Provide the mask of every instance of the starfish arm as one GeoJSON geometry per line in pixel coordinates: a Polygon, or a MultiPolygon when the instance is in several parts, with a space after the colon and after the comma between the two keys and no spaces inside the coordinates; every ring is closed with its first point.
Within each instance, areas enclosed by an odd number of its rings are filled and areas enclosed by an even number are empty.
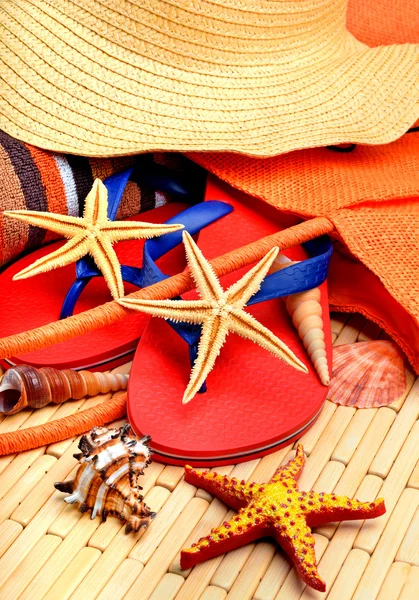
{"type": "Polygon", "coordinates": [[[288,346],[281,341],[281,340],[249,314],[239,309],[233,309],[230,313],[229,329],[237,334],[254,342],[270,352],[278,358],[282,360],[289,365],[302,372],[307,373],[307,368],[295,355],[288,346]]]}
{"type": "Polygon", "coordinates": [[[215,301],[225,296],[224,292],[209,262],[207,261],[189,233],[185,231],[182,235],[188,264],[199,293],[202,298],[210,299],[215,301]]]}
{"type": "Polygon", "coordinates": [[[15,210],[13,211],[4,211],[2,215],[12,218],[14,218],[31,225],[52,231],[64,237],[71,238],[77,236],[79,236],[85,232],[85,227],[81,218],[45,212],[24,210],[15,210]]]}
{"type": "Polygon", "coordinates": [[[310,527],[316,527],[326,523],[337,521],[365,519],[370,519],[375,518],[384,514],[386,510],[383,497],[374,502],[363,502],[343,496],[338,496],[331,494],[311,492],[307,497],[307,511],[306,518],[307,522],[310,527]]]}
{"type": "Polygon", "coordinates": [[[289,460],[285,465],[278,467],[274,475],[271,480],[271,483],[276,483],[281,480],[290,479],[297,480],[301,473],[305,463],[305,456],[303,446],[302,444],[298,444],[295,457],[289,460]]]}
{"type": "Polygon", "coordinates": [[[221,475],[214,472],[202,471],[197,470],[187,464],[185,467],[185,481],[197,487],[200,487],[221,500],[230,507],[237,511],[244,507],[251,502],[255,494],[257,494],[262,486],[254,483],[248,484],[243,480],[239,481],[235,478],[231,478],[225,475],[221,475]]]}
{"type": "Polygon", "coordinates": [[[107,214],[108,206],[108,192],[106,187],[100,179],[95,179],[92,187],[85,199],[83,217],[86,222],[92,225],[103,224],[107,222],[108,218],[107,214]]]}
{"type": "Polygon", "coordinates": [[[39,259],[27,267],[16,274],[13,278],[13,280],[25,279],[57,268],[65,266],[74,262],[86,255],[89,249],[89,242],[85,236],[71,239],[65,244],[57,250],[39,259]]]}
{"type": "Polygon", "coordinates": [[[130,309],[144,312],[153,316],[171,320],[175,322],[187,322],[200,324],[210,315],[213,309],[211,305],[207,302],[199,300],[194,301],[162,300],[146,300],[123,298],[118,301],[123,306],[130,309]]]}
{"type": "Polygon", "coordinates": [[[288,555],[292,561],[299,575],[306,584],[315,589],[322,592],[326,590],[325,582],[321,578],[318,572],[315,551],[315,542],[310,529],[303,518],[295,518],[283,524],[276,525],[274,529],[274,534],[278,543],[288,555]]]}
{"type": "Polygon", "coordinates": [[[234,304],[239,308],[243,308],[251,297],[259,290],[262,282],[269,270],[278,253],[278,248],[276,247],[270,250],[263,259],[259,262],[239,280],[226,291],[226,301],[230,304],[234,304]]]}
{"type": "Polygon", "coordinates": [[[217,315],[209,318],[203,324],[201,337],[199,343],[198,354],[192,369],[190,380],[184,394],[182,402],[185,404],[191,400],[199,390],[212,369],[228,334],[228,328],[226,324],[225,319],[217,315]]]}
{"type": "Polygon", "coordinates": [[[134,221],[109,221],[101,227],[101,230],[112,243],[124,240],[140,239],[157,237],[169,233],[182,229],[184,226],[180,224],[169,224],[169,225],[149,223],[134,221]]]}
{"type": "Polygon", "coordinates": [[[124,290],[120,264],[109,240],[104,236],[100,235],[89,240],[90,244],[90,253],[101,272],[107,284],[114,299],[118,299],[124,295],[124,290]]]}
{"type": "Polygon", "coordinates": [[[232,519],[223,523],[220,527],[212,530],[211,534],[201,539],[189,549],[185,549],[181,551],[181,568],[186,569],[190,568],[199,563],[234,549],[251,542],[269,533],[266,526],[266,519],[260,518],[255,519],[259,522],[252,522],[247,516],[247,509],[244,508],[232,519]]]}

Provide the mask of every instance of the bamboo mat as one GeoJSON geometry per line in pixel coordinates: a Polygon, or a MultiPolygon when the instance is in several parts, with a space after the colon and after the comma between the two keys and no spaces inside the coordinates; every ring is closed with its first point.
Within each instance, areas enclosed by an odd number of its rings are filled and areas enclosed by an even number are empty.
{"type": "MultiPolygon", "coordinates": [[[[104,525],[63,502],[63,494],[54,490],[53,482],[67,479],[77,466],[72,454],[76,451],[77,440],[70,440],[17,455],[0,457],[0,599],[71,600],[173,600],[311,600],[325,598],[332,600],[411,600],[418,598],[419,578],[419,382],[408,372],[409,390],[405,397],[390,407],[357,411],[327,402],[317,422],[302,438],[308,460],[299,484],[301,488],[355,496],[363,502],[379,496],[385,497],[387,513],[378,519],[322,526],[315,533],[319,570],[327,585],[327,593],[322,594],[304,586],[274,542],[262,540],[206,562],[185,573],[180,570],[178,552],[233,514],[220,501],[184,482],[182,468],[153,463],[147,470],[143,483],[147,504],[160,512],[146,533],[125,535],[123,526],[119,520],[110,517],[104,525]]],[[[35,412],[25,411],[0,421],[0,433],[27,427],[67,415],[104,401],[110,396],[102,395],[92,399],[70,402],[58,407],[50,406],[35,412]]],[[[333,314],[332,333],[335,345],[383,337],[382,331],[362,317],[333,314]]],[[[279,464],[291,457],[294,449],[290,446],[262,459],[216,469],[239,478],[262,482],[270,478],[279,464]]],[[[116,370],[128,373],[130,364],[116,370]]]]}

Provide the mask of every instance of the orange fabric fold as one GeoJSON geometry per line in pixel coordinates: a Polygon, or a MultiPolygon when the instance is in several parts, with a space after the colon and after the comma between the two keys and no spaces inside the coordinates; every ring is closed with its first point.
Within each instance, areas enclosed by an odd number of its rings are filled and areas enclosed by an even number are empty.
{"type": "MultiPolygon", "coordinates": [[[[333,309],[361,313],[377,323],[389,333],[405,352],[416,372],[419,373],[419,132],[406,134],[394,143],[381,146],[357,146],[353,152],[341,153],[322,148],[294,152],[269,159],[255,159],[231,154],[219,153],[195,154],[190,157],[223,180],[244,192],[268,202],[280,210],[292,212],[305,218],[323,215],[332,221],[340,238],[346,245],[345,250],[338,243],[331,264],[329,279],[330,302],[333,309]]],[[[348,0],[347,28],[360,41],[372,47],[389,44],[419,43],[419,13],[417,0],[348,0]]]]}

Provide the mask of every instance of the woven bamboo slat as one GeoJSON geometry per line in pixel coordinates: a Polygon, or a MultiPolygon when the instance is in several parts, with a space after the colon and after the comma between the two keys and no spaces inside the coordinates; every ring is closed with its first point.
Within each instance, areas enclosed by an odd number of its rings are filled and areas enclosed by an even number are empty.
{"type": "Polygon", "coordinates": [[[151,593],[156,587],[159,580],[167,571],[174,557],[180,550],[190,533],[196,525],[208,507],[208,503],[204,500],[197,498],[192,498],[179,517],[175,522],[161,544],[159,553],[154,553],[126,595],[126,600],[137,600],[140,594],[148,598],[151,593]]]}
{"type": "MultiPolygon", "coordinates": [[[[188,538],[185,543],[185,547],[190,547],[195,541],[208,534],[208,533],[212,528],[217,527],[225,520],[228,511],[226,506],[222,502],[217,499],[214,499],[201,519],[188,538]]],[[[169,568],[169,572],[182,575],[183,577],[187,577],[190,572],[190,570],[183,571],[180,566],[180,555],[177,555],[169,568]]]]}
{"type": "Polygon", "coordinates": [[[410,571],[406,581],[403,587],[400,595],[398,600],[411,600],[417,598],[417,592],[419,588],[419,567],[411,567],[410,571]]]}
{"type": "Polygon", "coordinates": [[[29,598],[38,596],[41,597],[47,592],[61,575],[71,562],[75,555],[86,546],[90,538],[99,525],[99,519],[91,520],[89,514],[84,514],[64,540],[49,561],[37,575],[36,580],[32,581],[25,592],[23,597],[29,598]]]}
{"type": "Polygon", "coordinates": [[[101,555],[100,551],[93,548],[83,547],[74,557],[67,567],[56,582],[45,596],[43,596],[45,600],[67,600],[83,579],[89,572],[101,555]]]}
{"type": "Polygon", "coordinates": [[[169,465],[163,469],[155,484],[167,488],[170,492],[174,489],[182,477],[184,472],[183,468],[169,465]]]}
{"type": "Polygon", "coordinates": [[[359,410],[356,412],[341,439],[337,445],[331,456],[332,460],[339,461],[346,465],[349,463],[359,444],[369,427],[378,409],[366,409],[364,410],[359,410]]]}
{"type": "MultiPolygon", "coordinates": [[[[319,571],[323,579],[331,586],[338,575],[341,568],[353,546],[353,543],[359,530],[363,523],[362,519],[357,521],[343,522],[337,526],[336,531],[333,529],[333,536],[322,557],[319,564],[319,571]]],[[[362,501],[369,500],[375,498],[382,484],[377,477],[373,481],[371,475],[369,480],[363,482],[357,492],[356,496],[362,501]]],[[[324,598],[324,594],[308,588],[306,588],[300,600],[308,600],[324,598]]],[[[320,527],[317,532],[325,533],[320,527]]]]}
{"type": "Polygon", "coordinates": [[[340,332],[334,344],[337,346],[356,342],[360,331],[364,326],[366,322],[366,318],[358,314],[352,314],[349,318],[340,332]]]}
{"type": "Polygon", "coordinates": [[[419,417],[419,379],[409,393],[398,415],[397,419],[392,426],[382,446],[373,461],[368,471],[381,477],[386,477],[390,470],[411,429],[419,417]]]}
{"type": "Polygon", "coordinates": [[[335,489],[335,494],[342,495],[352,496],[360,484],[366,474],[374,456],[381,445],[395,418],[395,412],[387,408],[383,408],[377,412],[365,434],[358,446],[350,462],[335,489]]]}
{"type": "Polygon", "coordinates": [[[377,600],[392,600],[399,597],[399,595],[410,572],[410,566],[408,563],[398,562],[394,562],[391,566],[380,590],[377,600]]]}
{"type": "Polygon", "coordinates": [[[396,561],[402,561],[411,564],[415,566],[419,566],[419,511],[417,511],[410,525],[403,541],[396,556],[396,561]]]}
{"type": "Polygon", "coordinates": [[[366,520],[355,542],[354,547],[366,550],[371,554],[374,550],[383,531],[405,487],[409,477],[419,457],[419,420],[410,433],[389,474],[384,483],[381,493],[385,499],[386,505],[386,513],[374,521],[374,525],[366,520]]]}
{"type": "Polygon", "coordinates": [[[161,510],[153,522],[153,527],[149,528],[141,539],[130,553],[130,557],[140,561],[144,564],[146,564],[166,534],[177,519],[182,511],[195,495],[196,488],[182,481],[171,494],[161,510]]]}
{"type": "MultiPolygon", "coordinates": [[[[338,406],[328,400],[315,425],[301,438],[308,461],[298,484],[302,490],[332,491],[368,502],[379,496],[385,497],[387,513],[376,520],[325,524],[314,531],[320,573],[327,583],[327,594],[320,594],[305,586],[275,542],[265,539],[208,561],[186,571],[180,569],[180,548],[188,546],[235,513],[211,495],[184,482],[182,468],[152,463],[141,481],[149,506],[159,514],[146,532],[125,535],[123,523],[110,516],[105,524],[63,502],[64,494],[55,491],[52,484],[72,477],[78,465],[72,454],[77,451],[78,439],[68,440],[17,455],[0,457],[0,600],[135,600],[321,600],[416,600],[419,586],[419,381],[407,370],[407,391],[401,399],[386,408],[362,410],[338,406]]],[[[110,394],[26,412],[0,419],[0,434],[55,419],[107,400],[110,394]]],[[[295,444],[258,460],[213,469],[220,473],[260,483],[269,481],[276,469],[295,454],[295,444]]],[[[331,325],[337,344],[381,338],[378,328],[359,316],[333,314],[331,325]]],[[[129,372],[131,364],[117,368],[118,372],[129,372]]]]}
{"type": "Polygon", "coordinates": [[[412,489],[406,489],[403,493],[398,504],[393,512],[389,521],[366,568],[352,600],[369,600],[376,597],[379,591],[389,569],[394,560],[397,550],[401,543],[419,503],[419,491],[412,489]]]}
{"type": "MultiPolygon", "coordinates": [[[[144,534],[144,529],[137,534],[129,535],[125,534],[124,528],[121,528],[89,573],[83,580],[71,598],[86,598],[89,594],[94,598],[99,594],[114,574],[120,565],[128,556],[130,552],[137,542],[144,534]]],[[[153,503],[153,509],[160,510],[169,497],[169,492],[164,488],[156,487],[145,498],[146,502],[153,503]]]]}
{"type": "Polygon", "coordinates": [[[173,600],[180,589],[184,583],[184,579],[180,576],[172,573],[166,573],[160,581],[151,596],[150,595],[150,600],[173,600]]]}
{"type": "Polygon", "coordinates": [[[413,471],[409,479],[408,483],[408,487],[412,487],[418,489],[419,489],[419,462],[417,462],[416,466],[413,471]]]}
{"type": "Polygon", "coordinates": [[[0,505],[0,521],[9,517],[15,510],[23,500],[27,497],[28,491],[32,489],[39,481],[41,481],[49,470],[56,462],[56,458],[48,455],[42,455],[35,462],[7,493],[2,499],[0,505]]]}
{"type": "Polygon", "coordinates": [[[361,550],[353,549],[349,554],[336,579],[332,587],[328,596],[328,600],[351,600],[354,592],[368,563],[370,558],[369,554],[361,550]]]}
{"type": "Polygon", "coordinates": [[[334,313],[332,312],[330,316],[331,331],[337,336],[340,334],[345,325],[348,320],[350,315],[346,313],[334,313]]]}
{"type": "Polygon", "coordinates": [[[223,600],[227,597],[227,593],[223,589],[215,587],[216,586],[211,586],[207,588],[206,589],[200,598],[200,600],[223,600]]]}
{"type": "Polygon", "coordinates": [[[303,444],[306,455],[310,455],[314,447],[322,435],[332,417],[337,409],[337,405],[330,401],[326,401],[321,413],[317,419],[315,427],[310,428],[295,444],[299,443],[303,444]]]}
{"type": "Polygon", "coordinates": [[[245,546],[234,550],[226,554],[214,574],[211,580],[211,584],[226,590],[228,593],[255,547],[255,544],[249,544],[245,546]]]}
{"type": "Polygon", "coordinates": [[[275,553],[275,549],[272,543],[261,543],[256,545],[249,557],[244,567],[236,579],[227,596],[231,600],[251,600],[260,580],[265,573],[275,553]]]}
{"type": "Polygon", "coordinates": [[[274,556],[268,568],[262,578],[254,595],[254,600],[274,600],[277,595],[291,568],[290,563],[281,555],[277,551],[274,556]]]}
{"type": "Polygon", "coordinates": [[[34,578],[42,567],[54,553],[62,542],[61,537],[46,535],[41,537],[34,547],[20,563],[16,569],[11,573],[2,587],[2,595],[9,600],[16,600],[22,597],[22,593],[34,578]]]}
{"type": "Polygon", "coordinates": [[[19,536],[23,529],[22,525],[14,521],[10,520],[4,520],[0,525],[0,558],[13,543],[15,539],[19,536]]]}
{"type": "Polygon", "coordinates": [[[4,497],[12,486],[21,478],[36,460],[44,454],[46,448],[37,448],[17,455],[9,464],[0,475],[0,500],[4,497]]]}
{"type": "Polygon", "coordinates": [[[310,490],[317,479],[328,461],[329,461],[336,445],[342,436],[357,409],[341,406],[339,406],[330,420],[322,435],[317,442],[313,450],[307,460],[306,465],[300,478],[300,489],[310,490]]]}
{"type": "Polygon", "coordinates": [[[144,567],[143,565],[134,559],[126,558],[120,565],[101,592],[98,597],[98,600],[121,600],[134,582],[144,567]]]}
{"type": "Polygon", "coordinates": [[[404,392],[400,398],[395,400],[390,404],[388,406],[397,412],[399,412],[403,405],[408,395],[416,380],[416,378],[409,367],[405,369],[406,377],[406,387],[404,392]]]}

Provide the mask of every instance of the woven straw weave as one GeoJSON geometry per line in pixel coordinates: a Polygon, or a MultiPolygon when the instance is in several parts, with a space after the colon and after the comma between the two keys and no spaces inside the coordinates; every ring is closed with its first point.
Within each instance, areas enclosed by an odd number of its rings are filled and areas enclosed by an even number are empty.
{"type": "Polygon", "coordinates": [[[341,210],[336,212],[332,217],[333,222],[347,245],[358,258],[374,272],[376,273],[390,293],[410,314],[419,319],[419,199],[413,198],[402,202],[396,201],[373,206],[369,204],[365,206],[341,210]]]}
{"type": "Polygon", "coordinates": [[[194,3],[187,0],[2,0],[0,7],[0,75],[3,79],[0,97],[0,129],[21,140],[49,150],[92,156],[112,156],[159,150],[193,151],[226,150],[257,156],[271,156],[292,150],[351,141],[366,144],[384,144],[401,136],[419,117],[419,79],[418,46],[404,44],[371,49],[356,40],[345,28],[346,0],[202,0],[194,3]]]}

